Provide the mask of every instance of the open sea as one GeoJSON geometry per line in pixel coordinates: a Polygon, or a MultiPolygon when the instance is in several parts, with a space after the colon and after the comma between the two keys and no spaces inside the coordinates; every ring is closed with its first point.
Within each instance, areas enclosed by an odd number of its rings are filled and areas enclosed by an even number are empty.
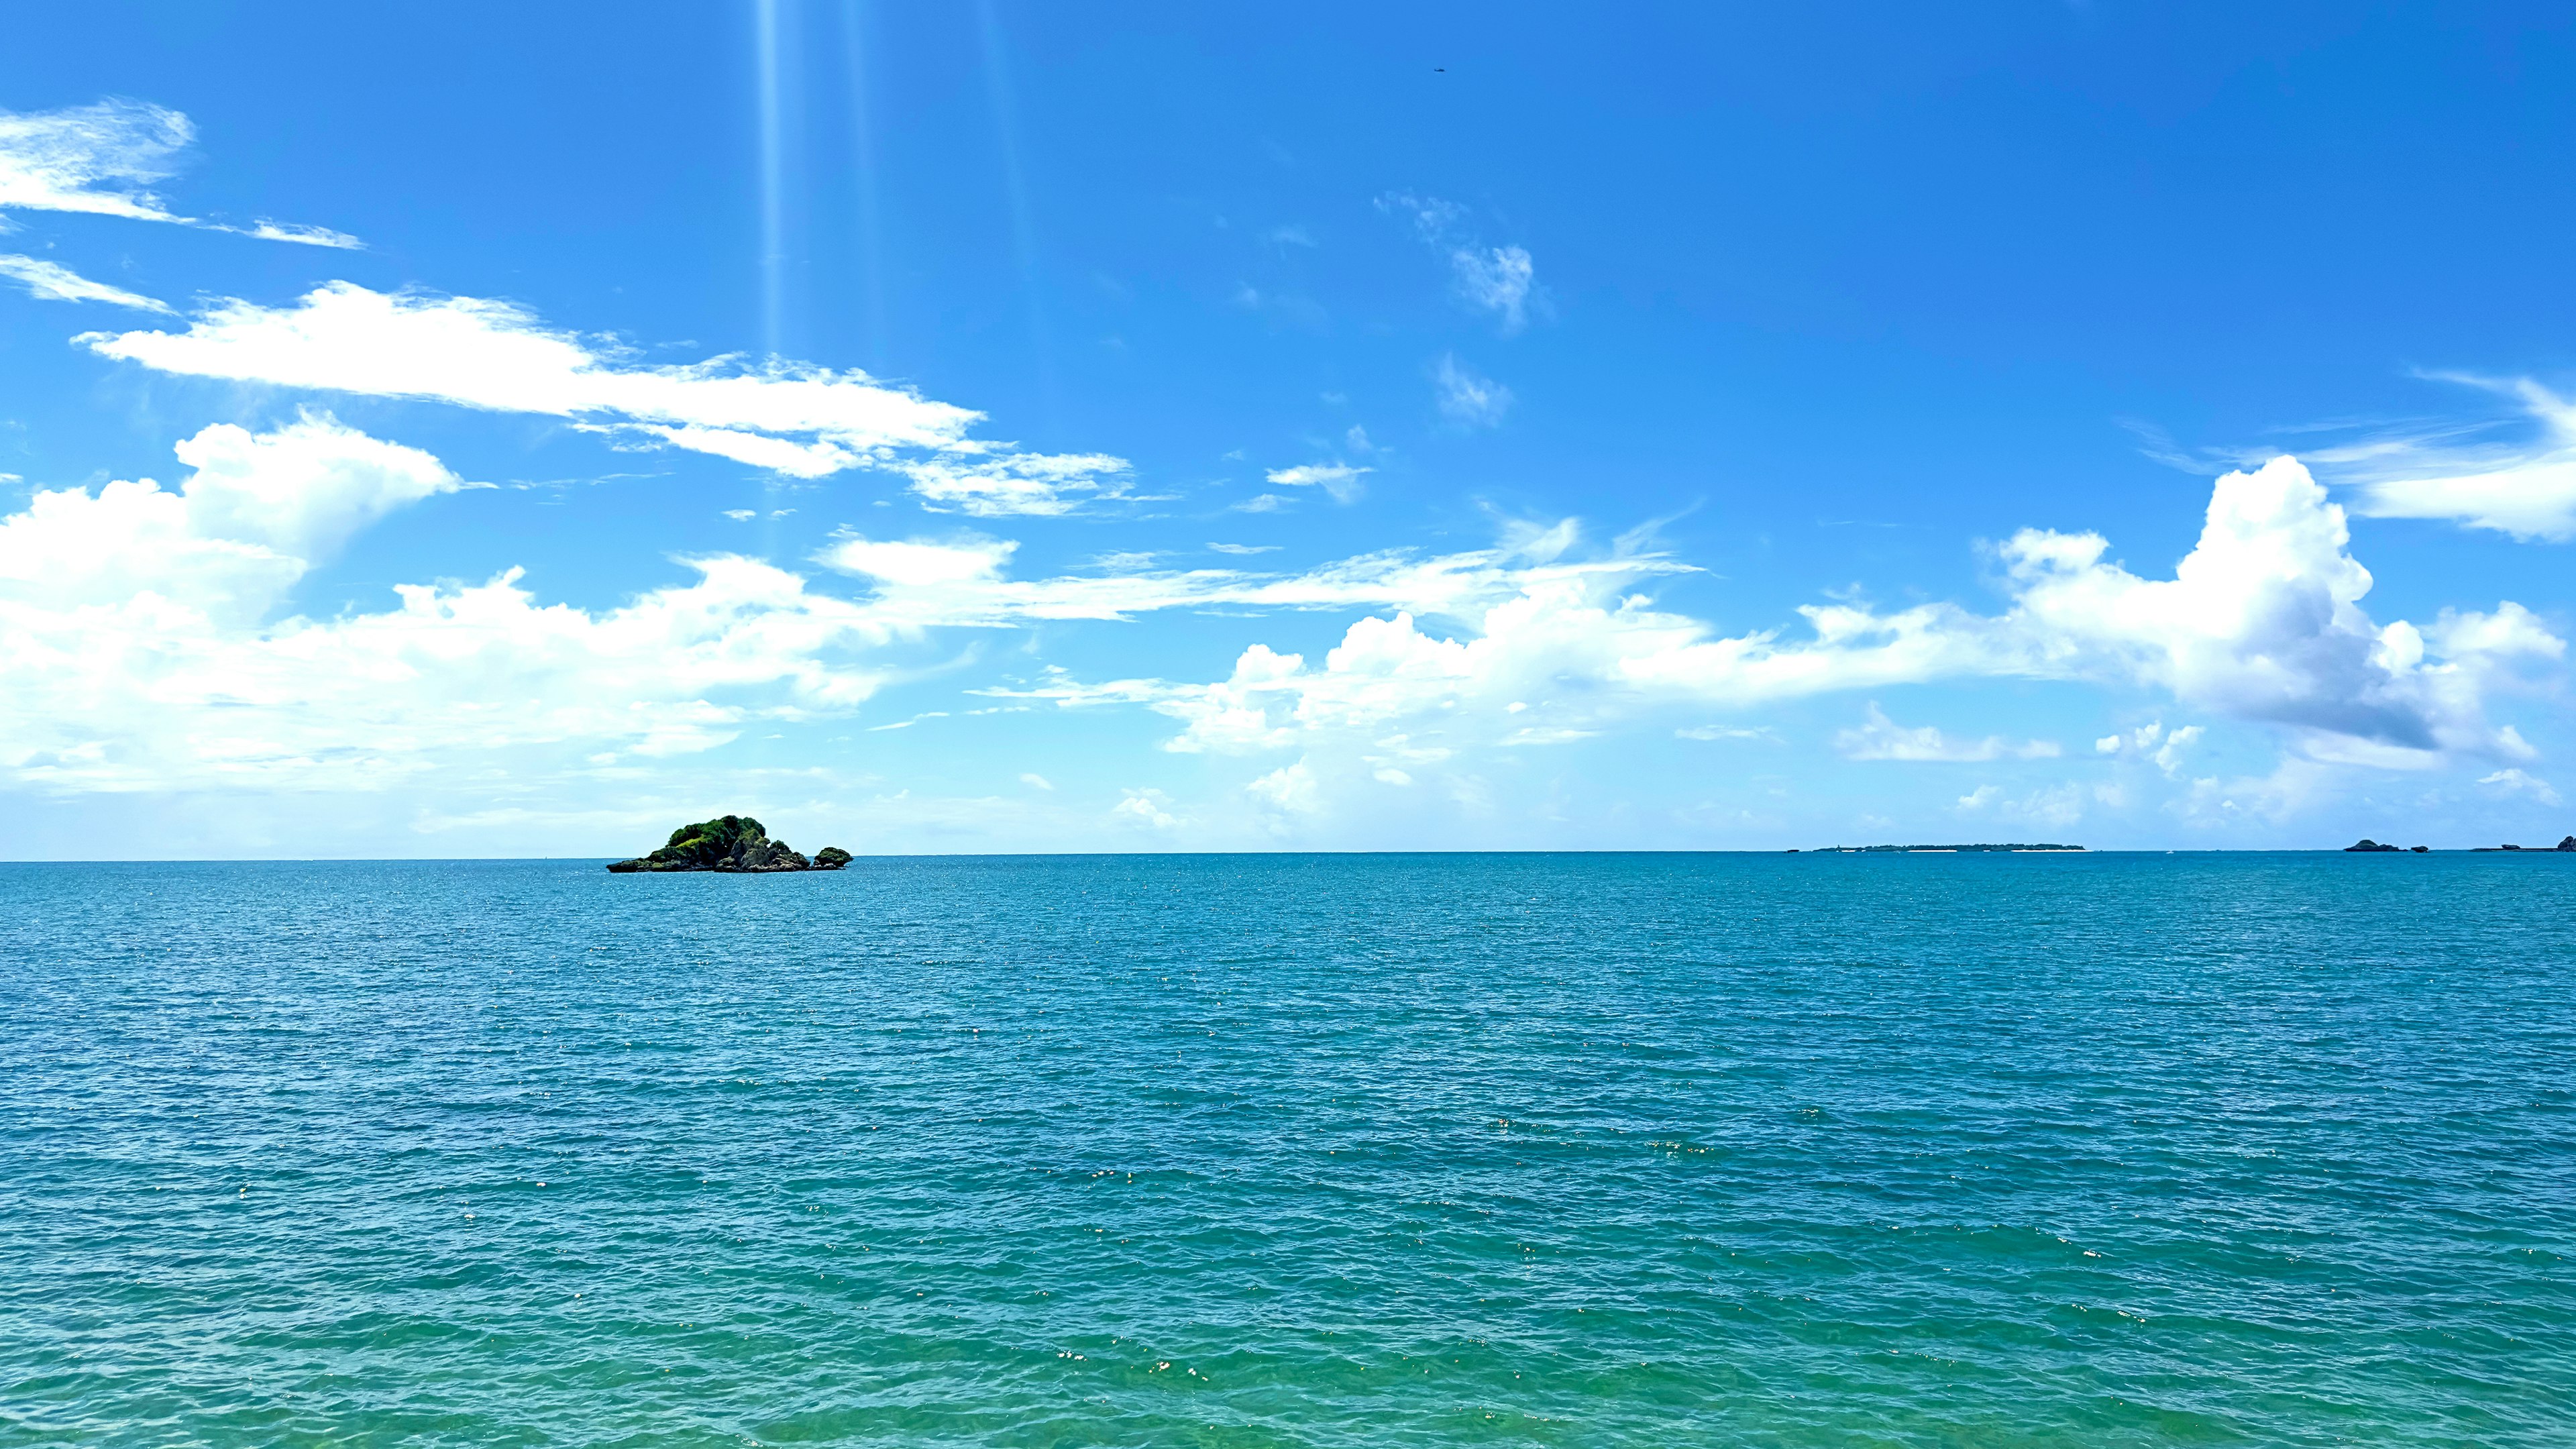
{"type": "Polygon", "coordinates": [[[2576,855],[1800,855],[863,858],[841,874],[610,876],[595,862],[0,865],[0,1445],[1973,1445],[2576,1445],[2576,855]]]}

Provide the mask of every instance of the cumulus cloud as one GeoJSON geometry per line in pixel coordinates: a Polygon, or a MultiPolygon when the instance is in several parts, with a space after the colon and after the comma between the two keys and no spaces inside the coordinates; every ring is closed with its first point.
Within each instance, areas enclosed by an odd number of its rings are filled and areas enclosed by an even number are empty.
{"type": "MultiPolygon", "coordinates": [[[[190,473],[175,491],[146,480],[41,492],[0,525],[0,771],[56,790],[178,788],[251,781],[302,788],[359,788],[478,751],[565,748],[592,762],[711,749],[753,722],[856,709],[883,680],[869,653],[936,629],[1002,629],[1055,620],[1127,621],[1153,611],[1366,611],[1319,660],[1253,642],[1218,681],[1043,679],[980,693],[1063,705],[1144,705],[1178,722],[1168,749],[1224,755],[1295,751],[1255,796],[1280,813],[1309,807],[1345,779],[1408,788],[1436,771],[1457,799],[1474,794],[1470,752],[1571,744],[1621,727],[1646,710],[1727,710],[1795,696],[1976,676],[2093,680],[2165,692],[2200,713],[2276,725],[2311,766],[2419,767],[2461,757],[2518,766],[2532,750],[2483,716],[2489,693],[2565,646],[2516,605],[2378,626],[2358,608],[2370,579],[2349,554],[2340,512],[2292,461],[2219,479],[2200,541],[2168,580],[2131,574],[2096,536],[2024,532],[1999,550],[2009,606],[1988,616],[1941,604],[1882,614],[1852,603],[1808,608],[1805,629],[1726,634],[1660,606],[1641,587],[1687,567],[1647,551],[1585,557],[1571,525],[1517,528],[1500,547],[1441,555],[1382,551],[1295,573],[1163,568],[1121,557],[1092,573],[1012,578],[1013,540],[977,536],[833,539],[817,560],[863,585],[843,598],[771,564],[727,556],[686,561],[697,577],[597,611],[541,603],[513,569],[478,585],[404,585],[395,608],[316,621],[290,613],[294,585],[361,527],[466,485],[434,458],[314,416],[264,434],[214,426],[179,447],[190,473]]],[[[1845,748],[1879,758],[1998,758],[2047,750],[1899,726],[1873,708],[1845,748]]],[[[2199,726],[2112,739],[2171,772],[2199,726]]],[[[2259,809],[2291,788],[2212,784],[2209,810],[2259,809]]],[[[1143,794],[1142,823],[1181,812],[1143,794]]]]}
{"type": "Polygon", "coordinates": [[[1434,369],[1435,390],[1441,415],[1469,427],[1491,427],[1499,424],[1515,399],[1509,389],[1463,365],[1452,355],[1444,355],[1434,369]]]}
{"type": "MultiPolygon", "coordinates": [[[[2345,516],[2301,465],[2287,457],[2218,480],[2200,539],[2169,580],[2144,579],[2105,559],[2109,544],[2098,535],[2023,531],[2001,550],[2016,607],[1995,624],[1962,630],[1957,620],[1938,626],[1983,650],[2002,673],[2138,681],[2215,712],[2398,751],[2493,751],[2502,743],[2480,720],[2481,689],[2500,665],[2519,657],[2559,657],[2565,647],[2526,610],[2507,602],[2491,614],[2446,612],[2431,624],[2374,624],[2358,605],[2373,580],[2351,553],[2345,516]]],[[[1819,626],[1874,631],[1890,622],[1856,616],[1819,626]]]]}
{"type": "Polygon", "coordinates": [[[316,620],[286,613],[295,583],[371,521],[467,485],[431,456],[313,416],[265,434],[219,424],[178,445],[191,472],[174,492],[146,479],[36,493],[25,510],[0,520],[0,675],[0,776],[53,791],[372,788],[448,760],[521,748],[570,747],[594,759],[693,752],[724,742],[755,714],[852,707],[876,687],[876,677],[839,657],[893,635],[854,603],[810,594],[797,576],[747,559],[693,560],[696,579],[600,612],[538,603],[514,568],[480,585],[399,585],[396,608],[316,620]]]}
{"type": "Polygon", "coordinates": [[[329,229],[262,220],[244,228],[177,215],[148,187],[175,174],[180,157],[196,136],[192,122],[177,110],[125,99],[109,99],[87,106],[37,113],[0,112],[0,208],[82,213],[202,227],[268,239],[339,248],[360,246],[356,238],[329,229]]]}
{"type": "Polygon", "coordinates": [[[1246,788],[1248,794],[1267,808],[1291,815],[1309,815],[1319,810],[1322,803],[1316,779],[1307,761],[1301,760],[1256,778],[1246,788]]]}
{"type": "Polygon", "coordinates": [[[292,426],[258,436],[231,425],[213,425],[177,445],[177,456],[193,471],[176,493],[147,480],[111,482],[94,495],[80,489],[39,490],[25,511],[0,520],[0,587],[19,605],[51,611],[127,607],[141,597],[194,609],[220,621],[249,621],[265,613],[315,562],[327,559],[356,531],[392,510],[466,486],[431,455],[368,437],[322,416],[308,416],[292,426]]]}
{"type": "Polygon", "coordinates": [[[23,255],[0,255],[0,276],[19,282],[37,299],[73,302],[95,301],[170,315],[173,309],[158,300],[128,290],[85,278],[68,268],[52,262],[23,255]]]}
{"type": "Polygon", "coordinates": [[[1973,741],[1950,738],[1935,726],[1906,727],[1895,724],[1874,700],[1868,706],[1865,724],[1837,732],[1835,746],[1847,759],[1875,761],[1958,762],[1989,761],[2008,756],[2025,759],[2054,758],[2062,752],[2054,742],[2032,740],[2015,745],[1996,735],[1973,741]]]}
{"type": "MultiPolygon", "coordinates": [[[[1070,705],[1139,701],[1182,722],[1168,749],[1234,753],[1303,747],[1312,762],[1336,739],[1352,754],[1390,731],[1457,748],[1574,737],[1645,710],[1679,704],[1745,706],[1798,696],[1972,677],[2084,680],[2161,692],[2206,713],[2279,727],[2294,750],[2326,764],[2421,769],[2451,758],[2524,758],[2520,737],[2485,720],[2485,698],[2522,666],[2561,657],[2565,645],[2518,605],[2378,626],[2358,606],[2371,578],[2350,553],[2343,513],[2295,460],[2283,459],[2217,480],[2200,540],[2168,579],[2141,577],[2111,559],[2100,535],[2023,531],[1998,550],[2011,605],[1993,616],[1938,603],[1885,614],[1854,604],[1808,606],[1804,638],[1776,629],[1724,636],[1629,589],[1667,562],[1648,556],[1528,567],[1488,559],[1479,589],[1452,596],[1447,614],[1468,626],[1454,633],[1426,630],[1409,607],[1355,622],[1320,661],[1254,643],[1225,680],[1202,684],[1133,679],[1096,687],[1060,680],[1028,693],[1070,705]]],[[[1888,758],[1981,757],[1990,747],[1907,730],[1875,714],[1846,747],[1888,758]]],[[[2153,757],[2170,770],[2200,727],[2164,736],[2153,757]]],[[[2050,746],[1996,740],[1989,755],[2049,753],[2050,746]]]]}
{"type": "Polygon", "coordinates": [[[790,476],[818,477],[865,464],[902,471],[928,504],[982,514],[1064,512],[1076,494],[1102,494],[1127,465],[1102,455],[1033,456],[966,436],[980,414],[880,382],[862,373],[774,362],[757,368],[723,356],[690,366],[638,366],[619,348],[550,328],[524,307],[487,299],[381,292],[335,281],[282,308],[229,299],[205,310],[184,330],[86,334],[75,341],[99,354],[168,373],[373,396],[427,399],[480,410],[556,416],[637,446],[670,446],[715,455],[790,476]]]}
{"type": "Polygon", "coordinates": [[[1466,233],[1468,217],[1465,209],[1447,201],[1404,193],[1391,193],[1379,199],[1379,209],[1407,220],[1420,238],[1449,262],[1454,293],[1469,306],[1495,315],[1504,334],[1519,332],[1542,299],[1536,288],[1534,262],[1528,250],[1516,245],[1491,247],[1466,233]]]}
{"type": "Polygon", "coordinates": [[[2099,739],[2094,743],[2098,754],[2146,758],[2168,777],[2177,776],[2185,752],[2205,734],[2204,728],[2198,725],[2178,727],[2167,734],[2161,721],[2154,721],[2126,733],[2116,733],[2099,739]]]}
{"type": "Polygon", "coordinates": [[[1113,818],[1123,823],[1161,831],[1170,831],[1188,824],[1187,820],[1172,811],[1170,796],[1158,789],[1128,789],[1119,804],[1112,809],[1113,818]]]}

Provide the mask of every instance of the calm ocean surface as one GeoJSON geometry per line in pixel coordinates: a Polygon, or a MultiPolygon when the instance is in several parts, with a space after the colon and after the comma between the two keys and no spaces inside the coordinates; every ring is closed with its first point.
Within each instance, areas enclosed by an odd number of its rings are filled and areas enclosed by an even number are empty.
{"type": "Polygon", "coordinates": [[[2576,857],[2229,855],[1165,857],[862,860],[840,875],[611,877],[592,862],[0,866],[0,1443],[126,1445],[839,1443],[873,1445],[2484,1445],[2576,1442],[2576,857]]]}

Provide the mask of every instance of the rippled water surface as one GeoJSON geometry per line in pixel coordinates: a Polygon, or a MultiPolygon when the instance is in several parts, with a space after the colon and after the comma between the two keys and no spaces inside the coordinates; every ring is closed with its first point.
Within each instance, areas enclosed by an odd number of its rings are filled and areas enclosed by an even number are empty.
{"type": "Polygon", "coordinates": [[[1806,856],[865,859],[838,875],[611,877],[592,863],[0,866],[0,1442],[120,1445],[841,1443],[895,1445],[2550,1445],[2576,1436],[2576,859],[2484,856],[1806,856]]]}

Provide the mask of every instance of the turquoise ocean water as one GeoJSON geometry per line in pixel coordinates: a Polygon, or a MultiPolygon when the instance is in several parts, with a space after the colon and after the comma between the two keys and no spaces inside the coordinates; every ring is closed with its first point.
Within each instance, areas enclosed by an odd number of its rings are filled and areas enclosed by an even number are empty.
{"type": "Polygon", "coordinates": [[[0,1443],[127,1445],[2329,1445],[2568,1446],[2576,1421],[2576,857],[2288,855],[1822,856],[1108,857],[866,860],[837,875],[611,877],[592,863],[0,866],[0,1443]]]}

